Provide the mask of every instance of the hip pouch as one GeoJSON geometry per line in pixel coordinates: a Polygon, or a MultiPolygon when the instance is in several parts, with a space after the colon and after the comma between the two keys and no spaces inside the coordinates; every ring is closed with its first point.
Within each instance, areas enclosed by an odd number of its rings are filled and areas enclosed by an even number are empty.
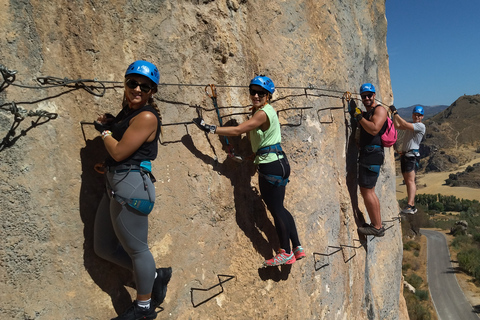
{"type": "Polygon", "coordinates": [[[380,171],[381,165],[368,165],[361,163],[359,163],[359,165],[366,168],[370,171],[374,172],[378,174],[380,171]]]}
{"type": "Polygon", "coordinates": [[[114,193],[112,197],[122,205],[128,204],[131,207],[146,215],[147,215],[152,211],[155,203],[145,199],[127,199],[120,196],[114,193]]]}

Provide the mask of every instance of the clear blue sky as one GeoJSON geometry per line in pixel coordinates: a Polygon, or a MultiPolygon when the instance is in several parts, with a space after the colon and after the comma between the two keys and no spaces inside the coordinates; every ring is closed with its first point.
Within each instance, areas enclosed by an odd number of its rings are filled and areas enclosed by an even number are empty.
{"type": "Polygon", "coordinates": [[[419,104],[430,106],[437,105],[450,105],[461,96],[465,94],[471,95],[480,93],[480,0],[414,0],[386,0],[386,15],[388,23],[387,38],[391,79],[395,106],[401,108],[419,104]]]}

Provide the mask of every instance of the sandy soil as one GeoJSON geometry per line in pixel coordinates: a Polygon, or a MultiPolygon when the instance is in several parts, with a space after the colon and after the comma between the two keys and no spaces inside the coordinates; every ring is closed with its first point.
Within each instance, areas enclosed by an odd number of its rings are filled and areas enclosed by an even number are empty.
{"type": "MultiPolygon", "coordinates": [[[[434,194],[451,195],[460,198],[480,201],[480,189],[464,187],[452,187],[445,185],[445,181],[449,176],[449,174],[465,170],[466,167],[480,162],[480,156],[476,154],[476,158],[467,163],[456,170],[449,172],[436,172],[424,174],[419,174],[417,177],[417,194],[434,194]]],[[[403,183],[403,177],[400,175],[396,177],[397,193],[397,199],[399,200],[407,197],[406,191],[406,187],[403,183]]]]}

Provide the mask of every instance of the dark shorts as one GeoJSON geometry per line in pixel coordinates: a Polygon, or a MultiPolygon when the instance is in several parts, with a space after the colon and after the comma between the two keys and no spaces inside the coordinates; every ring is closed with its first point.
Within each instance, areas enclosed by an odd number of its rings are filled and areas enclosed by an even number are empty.
{"type": "Polygon", "coordinates": [[[402,155],[401,158],[401,172],[404,173],[405,173],[413,171],[417,172],[419,165],[419,157],[407,157],[404,155],[402,155]]]}
{"type": "Polygon", "coordinates": [[[384,154],[383,147],[373,147],[367,146],[361,149],[359,158],[358,175],[358,183],[360,187],[367,188],[369,189],[374,188],[378,179],[380,167],[384,161],[384,154]]]}

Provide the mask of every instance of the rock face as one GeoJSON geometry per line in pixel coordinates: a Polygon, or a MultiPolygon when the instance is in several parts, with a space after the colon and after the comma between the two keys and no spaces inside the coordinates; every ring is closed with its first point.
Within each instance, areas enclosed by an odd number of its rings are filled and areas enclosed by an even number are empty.
{"type": "MultiPolygon", "coordinates": [[[[0,86],[1,181],[0,222],[3,243],[0,249],[0,313],[7,319],[108,319],[127,308],[135,294],[130,273],[97,257],[93,251],[93,226],[95,211],[103,189],[103,177],[92,168],[106,156],[102,142],[91,125],[81,125],[81,121],[93,121],[99,113],[120,111],[123,75],[128,64],[137,59],[151,60],[160,68],[162,84],[156,96],[163,118],[163,135],[159,158],[153,163],[157,195],[155,208],[150,215],[149,243],[158,267],[172,266],[173,276],[158,319],[407,319],[402,290],[401,267],[402,249],[395,194],[393,151],[388,149],[376,190],[381,202],[382,217],[388,228],[384,238],[366,239],[358,235],[357,226],[367,215],[356,184],[356,147],[344,91],[356,92],[361,82],[375,83],[378,99],[388,105],[392,100],[386,43],[385,1],[305,1],[250,1],[244,0],[164,1],[10,1],[0,0],[2,78],[9,80],[0,86]],[[205,84],[216,84],[223,123],[244,122],[250,105],[246,86],[255,73],[266,73],[278,87],[272,103],[282,122],[283,145],[292,166],[291,181],[287,187],[286,206],[294,215],[307,257],[290,267],[260,269],[263,259],[271,258],[278,243],[272,220],[259,197],[255,168],[249,160],[238,163],[227,157],[223,138],[202,133],[190,121],[201,113],[208,123],[219,124],[211,99],[204,93],[205,84]]],[[[246,137],[228,139],[238,154],[247,157],[251,152],[246,137]]]]}

